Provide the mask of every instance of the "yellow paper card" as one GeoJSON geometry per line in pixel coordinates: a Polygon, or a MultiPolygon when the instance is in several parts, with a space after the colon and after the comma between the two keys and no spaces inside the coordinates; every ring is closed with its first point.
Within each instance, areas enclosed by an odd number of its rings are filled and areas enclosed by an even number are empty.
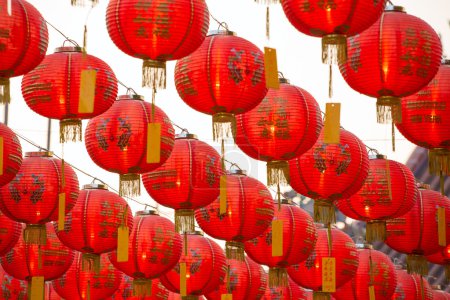
{"type": "Polygon", "coordinates": [[[267,47],[265,47],[264,57],[265,71],[266,87],[269,88],[275,89],[279,89],[278,69],[277,64],[277,58],[276,49],[267,47]]]}
{"type": "Polygon", "coordinates": [[[369,300],[376,300],[375,293],[375,287],[373,286],[369,286],[369,300]]]}
{"type": "Polygon", "coordinates": [[[276,220],[272,221],[272,256],[274,257],[283,255],[283,220],[276,220]]]}
{"type": "Polygon", "coordinates": [[[231,294],[222,294],[221,296],[221,300],[233,300],[233,295],[231,294]]]}
{"type": "Polygon", "coordinates": [[[150,123],[148,124],[147,133],[147,156],[146,162],[149,163],[159,163],[160,161],[160,156],[161,148],[160,150],[161,140],[161,124],[159,123],[150,123]]]}
{"type": "Polygon", "coordinates": [[[225,175],[221,175],[220,178],[220,203],[219,214],[222,215],[227,213],[227,176],[225,175]]]}
{"type": "Polygon", "coordinates": [[[340,144],[340,115],[341,103],[326,103],[326,107],[324,127],[324,143],[329,144],[340,144]]]}
{"type": "Polygon", "coordinates": [[[328,292],[332,293],[336,291],[336,261],[334,257],[323,257],[322,260],[322,291],[324,292],[328,292]]]}
{"type": "Polygon", "coordinates": [[[44,300],[44,277],[42,276],[38,276],[40,277],[32,277],[31,284],[30,300],[44,300]]]}
{"type": "Polygon", "coordinates": [[[129,228],[126,226],[119,226],[118,230],[117,249],[117,261],[120,262],[127,262],[128,260],[129,252],[128,254],[129,246],[129,228]]]}
{"type": "Polygon", "coordinates": [[[446,219],[445,208],[443,207],[438,207],[438,239],[439,245],[444,247],[447,246],[446,239],[446,219]]]}
{"type": "Polygon", "coordinates": [[[181,262],[180,265],[180,295],[182,296],[186,296],[187,294],[187,282],[186,271],[186,264],[185,262],[181,262]]]}
{"type": "Polygon", "coordinates": [[[95,93],[96,87],[96,78],[97,70],[82,70],[81,75],[80,83],[79,98],[78,113],[92,113],[94,110],[95,93]]]}

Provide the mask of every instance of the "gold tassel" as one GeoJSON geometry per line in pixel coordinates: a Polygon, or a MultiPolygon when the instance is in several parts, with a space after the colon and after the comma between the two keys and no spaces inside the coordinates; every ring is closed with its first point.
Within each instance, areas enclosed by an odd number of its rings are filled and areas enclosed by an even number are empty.
{"type": "Polygon", "coordinates": [[[401,103],[401,99],[397,97],[389,96],[383,96],[378,98],[376,103],[377,107],[377,122],[386,124],[391,121],[394,123],[402,123],[401,103]]]}
{"type": "Polygon", "coordinates": [[[152,295],[152,282],[150,279],[138,278],[133,280],[132,285],[133,292],[133,296],[138,297],[148,297],[152,295]]]}
{"type": "Polygon", "coordinates": [[[84,25],[83,43],[83,53],[87,53],[87,25],[84,25]]]}
{"type": "Polygon", "coordinates": [[[233,259],[239,261],[245,261],[244,243],[232,241],[227,241],[225,246],[226,250],[226,255],[227,259],[233,259]]]}
{"type": "Polygon", "coordinates": [[[448,175],[450,172],[450,150],[442,148],[436,148],[434,149],[430,149],[429,152],[429,173],[433,175],[441,175],[441,172],[448,175]]]}
{"type": "Polygon", "coordinates": [[[333,205],[331,202],[323,200],[314,200],[314,221],[319,223],[326,224],[334,224],[336,221],[335,210],[333,205]]]}
{"type": "Polygon", "coordinates": [[[9,78],[4,78],[0,77],[0,104],[5,104],[10,103],[11,98],[10,97],[10,82],[9,78]]]}
{"type": "Polygon", "coordinates": [[[428,274],[428,263],[425,257],[421,255],[413,254],[408,254],[406,258],[407,270],[408,273],[411,274],[415,273],[423,276],[427,276],[428,274]]]}
{"type": "Polygon", "coordinates": [[[391,123],[391,130],[392,128],[391,135],[392,147],[392,151],[395,152],[395,148],[396,150],[395,145],[395,123],[391,123]]]}
{"type": "Polygon", "coordinates": [[[91,298],[91,289],[90,280],[88,280],[87,285],[86,296],[86,300],[90,300],[91,298]]]}
{"type": "Polygon", "coordinates": [[[229,113],[217,113],[212,116],[213,128],[213,140],[217,142],[220,139],[225,139],[231,137],[235,138],[236,132],[236,120],[234,115],[229,113]]]}
{"type": "Polygon", "coordinates": [[[25,230],[24,228],[23,237],[26,244],[39,245],[46,245],[47,241],[47,237],[46,226],[44,225],[37,225],[27,224],[25,230]]]}
{"type": "Polygon", "coordinates": [[[384,242],[386,238],[386,222],[381,220],[377,220],[375,221],[371,221],[367,222],[366,227],[366,238],[367,242],[372,243],[376,241],[380,241],[384,242]]]}
{"type": "Polygon", "coordinates": [[[270,9],[268,5],[266,8],[266,34],[267,40],[270,40],[270,9]]]}
{"type": "Polygon", "coordinates": [[[65,143],[70,141],[73,142],[82,141],[82,121],[79,119],[66,119],[60,121],[60,143],[65,143]]]}
{"type": "Polygon", "coordinates": [[[347,60],[347,39],[345,35],[337,34],[331,34],[323,37],[322,40],[322,60],[324,64],[332,65],[333,64],[344,64],[347,60]]]}
{"type": "Polygon", "coordinates": [[[166,89],[166,62],[164,61],[146,59],[143,61],[142,76],[142,87],[150,87],[156,90],[166,89]]]}
{"type": "Polygon", "coordinates": [[[175,211],[175,230],[178,232],[194,232],[195,230],[195,225],[194,210],[190,209],[179,209],[175,211]]]}
{"type": "Polygon", "coordinates": [[[99,274],[100,270],[100,255],[91,253],[82,253],[82,271],[90,272],[94,272],[95,274],[99,274]]]}
{"type": "Polygon", "coordinates": [[[268,5],[275,4],[279,4],[280,2],[280,0],[255,0],[256,3],[261,4],[268,5]]]}
{"type": "Polygon", "coordinates": [[[187,232],[184,232],[183,237],[183,244],[184,256],[187,256],[188,254],[188,241],[187,232]]]}
{"type": "Polygon", "coordinates": [[[140,175],[138,174],[131,173],[129,174],[120,174],[119,193],[120,196],[126,196],[130,197],[139,196],[140,194],[140,175]]]}
{"type": "Polygon", "coordinates": [[[328,300],[332,299],[330,298],[330,294],[326,292],[317,291],[313,291],[313,300],[328,300]]]}
{"type": "Polygon", "coordinates": [[[286,269],[284,268],[280,268],[274,267],[276,268],[270,268],[269,271],[269,286],[270,288],[277,287],[283,287],[288,286],[288,274],[286,269]]]}
{"type": "MultiPolygon", "coordinates": [[[[74,6],[85,6],[85,1],[83,0],[71,0],[71,5],[74,6]]],[[[97,3],[98,5],[98,0],[90,0],[92,7],[94,7],[97,3]]]]}
{"type": "Polygon", "coordinates": [[[280,184],[281,185],[288,185],[290,182],[289,165],[287,161],[271,161],[267,162],[267,185],[271,186],[280,184]]]}

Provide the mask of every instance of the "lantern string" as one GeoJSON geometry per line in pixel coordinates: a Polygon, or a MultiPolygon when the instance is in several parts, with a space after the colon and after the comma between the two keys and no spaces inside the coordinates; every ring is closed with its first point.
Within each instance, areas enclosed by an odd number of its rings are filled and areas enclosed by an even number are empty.
{"type": "Polygon", "coordinates": [[[45,19],[46,24],[50,26],[65,38],[66,40],[67,41],[73,44],[77,47],[80,47],[78,43],[72,39],[67,36],[60,30],[46,20],[45,19]]]}
{"type": "Polygon", "coordinates": [[[242,170],[242,168],[236,163],[230,161],[226,159],[224,159],[224,162],[226,162],[230,164],[230,170],[232,167],[236,167],[237,169],[242,170]]]}
{"type": "Polygon", "coordinates": [[[136,91],[132,88],[124,84],[122,81],[118,80],[117,80],[119,84],[125,88],[126,88],[127,92],[127,94],[131,92],[135,95],[138,95],[136,91]]]}
{"type": "Polygon", "coordinates": [[[226,31],[229,31],[228,24],[226,22],[222,22],[220,21],[216,18],[210,13],[209,12],[210,17],[218,24],[218,28],[219,30],[222,26],[226,31]]]}

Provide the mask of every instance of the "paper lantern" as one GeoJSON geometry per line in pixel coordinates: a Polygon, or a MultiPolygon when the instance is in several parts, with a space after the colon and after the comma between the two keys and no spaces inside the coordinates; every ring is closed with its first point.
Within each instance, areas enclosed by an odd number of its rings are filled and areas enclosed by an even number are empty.
{"type": "Polygon", "coordinates": [[[11,0],[11,10],[6,9],[6,3],[0,13],[0,28],[2,28],[2,40],[0,44],[0,50],[2,54],[0,58],[0,103],[10,103],[10,87],[9,78],[26,74],[37,66],[44,58],[47,50],[48,42],[48,32],[45,20],[34,6],[25,1],[17,0],[11,0]]]}
{"type": "Polygon", "coordinates": [[[13,220],[27,224],[27,228],[24,231],[24,238],[27,243],[45,244],[45,230],[46,226],[45,223],[58,220],[60,199],[64,199],[65,204],[63,209],[66,213],[70,211],[77,201],[79,190],[78,180],[74,171],[70,165],[64,164],[64,169],[63,171],[62,161],[53,157],[53,152],[28,152],[17,175],[12,181],[0,189],[0,208],[5,215],[13,220]]]}
{"type": "Polygon", "coordinates": [[[63,298],[58,295],[56,291],[55,291],[51,282],[46,282],[45,285],[45,292],[44,299],[47,300],[64,300],[63,298]]]}
{"type": "Polygon", "coordinates": [[[235,114],[239,114],[249,111],[261,102],[267,92],[265,81],[264,60],[264,55],[260,49],[250,42],[242,38],[238,37],[234,33],[227,30],[214,32],[209,35],[198,49],[188,56],[177,61],[175,69],[175,83],[178,93],[185,103],[195,110],[212,116],[213,124],[213,140],[220,140],[231,135],[235,136],[236,128],[235,114]]]}
{"type": "Polygon", "coordinates": [[[397,268],[396,272],[397,274],[397,286],[395,291],[392,297],[392,300],[433,300],[433,292],[430,286],[426,280],[415,274],[413,275],[408,274],[407,271],[397,268]]]}
{"type": "Polygon", "coordinates": [[[386,235],[386,220],[396,218],[405,214],[416,204],[417,190],[413,173],[404,165],[395,161],[389,160],[384,155],[378,155],[370,159],[369,164],[369,174],[361,189],[355,194],[347,198],[340,199],[336,203],[337,208],[344,214],[350,218],[367,222],[366,234],[366,238],[369,242],[377,240],[385,241],[386,235]]]}
{"type": "Polygon", "coordinates": [[[433,299],[436,300],[448,300],[450,299],[450,295],[444,291],[442,290],[440,285],[432,285],[433,293],[433,299]]]}
{"type": "Polygon", "coordinates": [[[135,216],[133,222],[134,226],[130,234],[130,239],[128,251],[128,261],[121,261],[118,257],[117,252],[110,252],[110,259],[115,267],[129,276],[133,277],[134,294],[138,296],[149,296],[151,293],[152,280],[159,277],[173,268],[178,262],[180,258],[182,250],[182,238],[174,229],[173,223],[167,219],[160,216],[154,211],[139,211],[135,216]]]}
{"type": "MultiPolygon", "coordinates": [[[[183,298],[180,294],[172,292],[169,292],[169,296],[168,296],[167,300],[183,300],[186,298],[183,298]]],[[[195,296],[197,297],[193,297],[193,299],[198,300],[205,300],[207,299],[203,296],[195,296]]]]}
{"type": "Polygon", "coordinates": [[[169,291],[162,285],[158,279],[152,280],[151,285],[151,296],[134,296],[133,293],[134,289],[133,288],[133,278],[128,276],[124,275],[121,283],[118,290],[115,293],[109,300],[167,300],[169,297],[169,291]]]}
{"type": "Polygon", "coordinates": [[[245,242],[245,250],[251,259],[260,264],[269,266],[269,287],[283,286],[287,286],[288,282],[287,267],[293,265],[297,264],[307,259],[314,249],[317,238],[316,229],[312,219],[307,212],[296,206],[291,204],[287,201],[283,201],[280,208],[275,211],[274,220],[264,233],[257,237],[249,241],[245,242]],[[275,233],[272,231],[275,225],[275,233]]]}
{"type": "Polygon", "coordinates": [[[29,108],[40,115],[48,118],[60,120],[60,142],[82,140],[82,119],[88,119],[103,113],[112,106],[117,96],[118,86],[117,80],[113,71],[105,62],[98,58],[83,52],[81,47],[61,47],[56,49],[54,54],[47,55],[38,67],[26,74],[22,80],[22,94],[29,108]]]}
{"type": "Polygon", "coordinates": [[[340,0],[336,1],[328,1],[314,0],[310,1],[290,0],[282,1],[282,5],[285,15],[293,26],[302,33],[312,36],[322,38],[322,62],[329,64],[344,63],[347,58],[347,37],[355,35],[362,32],[372,25],[380,17],[387,0],[376,1],[368,0],[356,1],[352,2],[340,0]]]}
{"type": "Polygon", "coordinates": [[[204,40],[209,26],[209,12],[205,0],[192,1],[188,0],[180,0],[168,2],[164,0],[156,0],[149,3],[138,0],[114,0],[109,2],[106,14],[106,23],[108,32],[111,39],[120,50],[129,55],[143,60],[143,86],[148,86],[154,89],[166,88],[166,61],[179,59],[186,56],[198,48],[204,40]]]}
{"type": "Polygon", "coordinates": [[[313,96],[303,89],[289,84],[288,80],[280,78],[280,89],[270,89],[261,103],[250,111],[236,116],[237,126],[235,141],[241,150],[252,158],[267,162],[267,185],[285,184],[289,183],[289,166],[287,161],[301,155],[311,148],[319,137],[322,126],[322,120],[320,108],[313,96]]]}
{"type": "Polygon", "coordinates": [[[120,271],[116,270],[109,260],[107,255],[103,254],[100,258],[100,272],[97,274],[91,270],[87,271],[83,271],[83,259],[81,253],[77,253],[73,263],[69,270],[64,275],[53,282],[53,287],[58,294],[64,299],[83,300],[100,300],[105,299],[113,295],[119,287],[121,283],[123,274],[120,271]]]}
{"type": "MultiPolygon", "coordinates": [[[[85,4],[85,0],[71,0],[71,5],[74,6],[84,6],[85,4]]],[[[98,4],[98,1],[100,0],[89,0],[88,3],[89,1],[92,7],[93,7],[98,4]]]]}
{"type": "Polygon", "coordinates": [[[263,300],[308,300],[308,295],[307,291],[299,286],[293,280],[289,278],[288,281],[288,285],[283,287],[267,287],[263,300]]]}
{"type": "Polygon", "coordinates": [[[134,95],[122,95],[118,99],[108,111],[90,120],[87,126],[85,134],[85,142],[87,151],[92,160],[99,166],[108,171],[120,174],[120,182],[119,195],[124,196],[134,196],[140,194],[140,174],[149,172],[161,166],[170,156],[174,142],[174,130],[170,120],[162,110],[144,100],[142,96],[134,95]]]}
{"type": "Polygon", "coordinates": [[[218,197],[214,202],[205,207],[196,210],[195,217],[199,225],[209,236],[226,241],[226,256],[233,259],[244,260],[244,242],[257,237],[263,233],[269,226],[273,218],[274,212],[274,205],[271,193],[262,183],[251,177],[246,176],[245,170],[233,170],[227,175],[225,175],[226,187],[225,210],[221,213],[221,205],[222,197],[218,197]]]}
{"type": "Polygon", "coordinates": [[[405,13],[403,8],[398,6],[389,6],[379,19],[365,31],[348,39],[347,43],[348,53],[348,59],[346,63],[340,65],[340,71],[348,85],[358,92],[377,99],[377,122],[386,122],[392,118],[395,122],[401,122],[400,98],[411,95],[419,91],[431,81],[438,70],[442,53],[441,41],[433,28],[419,18],[405,13]]]}
{"type": "Polygon", "coordinates": [[[4,255],[12,249],[18,241],[22,232],[22,225],[18,222],[12,220],[5,215],[0,211],[0,256],[4,255]]]}
{"type": "Polygon", "coordinates": [[[175,209],[175,225],[177,231],[185,231],[190,232],[194,231],[195,220],[194,217],[194,210],[207,205],[219,196],[219,192],[220,176],[223,172],[221,166],[221,160],[220,156],[216,150],[206,143],[197,139],[196,135],[192,134],[181,134],[176,137],[174,147],[171,155],[167,161],[159,168],[149,173],[143,175],[143,182],[144,186],[151,197],[160,204],[175,209]]]}
{"type": "Polygon", "coordinates": [[[10,182],[17,174],[21,166],[22,162],[22,150],[20,142],[18,138],[14,132],[8,127],[2,123],[0,123],[0,147],[1,153],[0,160],[1,164],[0,169],[0,186],[3,186],[10,182]]]}
{"type": "Polygon", "coordinates": [[[226,265],[226,259],[223,250],[213,241],[203,236],[198,232],[193,233],[185,233],[185,248],[177,265],[172,269],[160,277],[161,283],[170,291],[177,293],[181,293],[182,297],[195,298],[201,295],[210,293],[225,279],[226,265]],[[182,286],[184,290],[180,290],[182,286]]]}
{"type": "Polygon", "coordinates": [[[355,193],[360,189],[367,177],[369,168],[368,157],[365,146],[360,139],[348,131],[340,129],[340,143],[336,144],[330,144],[324,143],[324,131],[322,131],[318,140],[314,146],[303,155],[295,159],[289,161],[291,181],[291,185],[294,190],[301,194],[314,199],[314,219],[316,222],[329,223],[334,223],[335,221],[333,202],[340,199],[346,199],[355,193]]]}
{"type": "Polygon", "coordinates": [[[115,193],[109,191],[105,185],[101,184],[89,184],[84,186],[79,195],[77,202],[72,210],[66,215],[64,228],[59,231],[58,224],[54,224],[57,235],[61,242],[72,249],[82,253],[83,267],[87,270],[92,270],[97,273],[100,269],[100,254],[113,251],[118,247],[118,236],[119,226],[128,227],[131,232],[133,225],[133,219],[131,210],[126,201],[115,193]]]}
{"type": "Polygon", "coordinates": [[[444,267],[445,271],[446,279],[450,279],[450,245],[449,245],[441,251],[439,251],[433,254],[429,255],[426,256],[427,261],[431,263],[441,265],[444,267]]]}
{"type": "Polygon", "coordinates": [[[450,224],[448,221],[443,224],[445,231],[441,232],[439,224],[442,221],[438,218],[439,210],[444,212],[445,220],[450,220],[450,200],[446,197],[437,192],[430,190],[422,189],[419,190],[419,195],[416,203],[410,211],[402,216],[395,219],[389,220],[386,223],[387,234],[386,243],[388,245],[396,251],[407,254],[407,266],[408,272],[420,274],[424,276],[428,275],[428,264],[424,256],[429,255],[442,250],[450,241],[450,224]],[[443,239],[443,245],[440,245],[443,239]]]}
{"type": "Polygon", "coordinates": [[[0,299],[8,299],[27,300],[28,298],[27,291],[28,283],[25,281],[17,279],[5,272],[0,265],[0,299]]]}

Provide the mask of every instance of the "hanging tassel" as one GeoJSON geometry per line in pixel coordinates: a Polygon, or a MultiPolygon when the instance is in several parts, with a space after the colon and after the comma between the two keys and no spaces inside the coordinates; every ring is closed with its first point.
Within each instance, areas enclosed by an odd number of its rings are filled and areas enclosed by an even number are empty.
{"type": "Polygon", "coordinates": [[[175,211],[175,230],[178,232],[194,232],[195,230],[195,225],[194,210],[190,209],[179,209],[175,211]]]}
{"type": "Polygon", "coordinates": [[[232,241],[227,241],[225,245],[227,259],[233,259],[239,261],[245,261],[244,243],[232,241]]]}
{"type": "Polygon", "coordinates": [[[83,41],[83,53],[86,54],[87,52],[87,25],[84,25],[83,41]]]}
{"type": "Polygon", "coordinates": [[[383,96],[377,99],[377,122],[386,124],[391,121],[394,123],[402,123],[401,105],[400,98],[391,96],[383,96]]]}
{"type": "Polygon", "coordinates": [[[386,238],[386,221],[377,220],[375,221],[371,221],[367,222],[366,227],[366,238],[367,242],[372,243],[376,241],[380,241],[384,242],[386,238]]]}
{"type": "Polygon", "coordinates": [[[11,98],[10,97],[10,82],[9,78],[4,78],[0,77],[0,104],[5,104],[10,103],[11,98]]]}
{"type": "Polygon", "coordinates": [[[150,279],[138,278],[133,280],[132,285],[133,292],[133,296],[138,297],[148,297],[152,295],[152,282],[150,279]]]}
{"type": "Polygon", "coordinates": [[[322,40],[322,62],[329,65],[344,64],[347,60],[347,40],[345,35],[337,34],[331,34],[323,37],[322,40]]]}
{"type": "Polygon", "coordinates": [[[24,228],[23,237],[26,244],[37,245],[46,245],[47,241],[47,237],[46,226],[44,225],[35,225],[27,224],[25,230],[24,228]]]}
{"type": "Polygon", "coordinates": [[[270,40],[270,9],[268,5],[266,8],[266,36],[267,40],[270,40]]]}
{"type": "Polygon", "coordinates": [[[450,150],[449,150],[442,148],[436,148],[434,149],[430,149],[429,152],[429,173],[433,175],[441,175],[441,171],[444,174],[449,174],[450,172],[450,150]]]}
{"type": "Polygon", "coordinates": [[[395,123],[391,123],[391,135],[392,147],[392,151],[395,152],[395,148],[396,150],[395,145],[395,123]]]}
{"type": "Polygon", "coordinates": [[[286,269],[284,268],[278,268],[274,267],[276,268],[270,268],[269,271],[269,286],[270,288],[277,287],[283,287],[288,286],[288,274],[286,269]]]}
{"type": "Polygon", "coordinates": [[[221,294],[221,300],[231,300],[233,299],[233,295],[231,294],[230,283],[230,265],[227,265],[226,276],[225,280],[226,284],[226,292],[225,294],[221,294]]]}
{"type": "Polygon", "coordinates": [[[330,294],[326,292],[317,291],[313,291],[313,300],[328,300],[332,299],[330,298],[330,294]]]}
{"type": "Polygon", "coordinates": [[[145,59],[143,62],[142,75],[142,87],[149,87],[157,90],[166,89],[166,61],[161,61],[145,59]]]}
{"type": "Polygon", "coordinates": [[[279,4],[280,2],[280,0],[255,0],[256,3],[261,4],[268,5],[275,4],[279,4]]]}
{"type": "MultiPolygon", "coordinates": [[[[85,6],[85,0],[71,0],[71,5],[74,6],[85,6]]],[[[98,5],[98,0],[88,0],[92,3],[91,4],[93,8],[97,3],[98,5]]]]}
{"type": "Polygon", "coordinates": [[[329,99],[332,99],[333,95],[333,74],[332,72],[333,66],[331,63],[329,66],[329,88],[328,93],[329,99]]]}
{"type": "Polygon", "coordinates": [[[90,280],[88,280],[86,290],[86,300],[90,300],[91,298],[91,289],[90,280]]]}
{"type": "Polygon", "coordinates": [[[333,205],[332,202],[327,201],[323,200],[315,200],[314,203],[314,221],[319,223],[326,224],[334,224],[336,221],[335,210],[333,205]]]}
{"type": "Polygon", "coordinates": [[[287,185],[290,183],[289,166],[288,162],[286,161],[270,161],[268,162],[267,163],[267,185],[271,186],[280,184],[281,185],[287,185]]]}
{"type": "Polygon", "coordinates": [[[425,257],[421,255],[411,254],[410,254],[406,256],[407,272],[410,274],[414,273],[417,274],[424,276],[428,276],[428,263],[425,257]]]}
{"type": "Polygon", "coordinates": [[[45,285],[44,278],[43,276],[36,276],[31,278],[31,282],[29,283],[28,288],[29,299],[32,300],[44,300],[45,285]]]}
{"type": "Polygon", "coordinates": [[[99,274],[100,270],[100,255],[91,253],[82,253],[82,271],[90,272],[94,272],[95,274],[99,274]]]}
{"type": "Polygon", "coordinates": [[[131,173],[129,174],[120,174],[119,191],[119,195],[122,196],[126,196],[130,197],[139,196],[140,194],[140,175],[138,174],[131,173]]]}
{"type": "Polygon", "coordinates": [[[217,142],[220,139],[225,139],[231,137],[235,138],[236,132],[236,120],[234,115],[229,113],[217,113],[212,116],[213,128],[213,140],[217,142]]]}
{"type": "Polygon", "coordinates": [[[66,119],[60,121],[60,143],[65,143],[69,141],[73,142],[82,141],[82,123],[80,119],[66,119]]]}

